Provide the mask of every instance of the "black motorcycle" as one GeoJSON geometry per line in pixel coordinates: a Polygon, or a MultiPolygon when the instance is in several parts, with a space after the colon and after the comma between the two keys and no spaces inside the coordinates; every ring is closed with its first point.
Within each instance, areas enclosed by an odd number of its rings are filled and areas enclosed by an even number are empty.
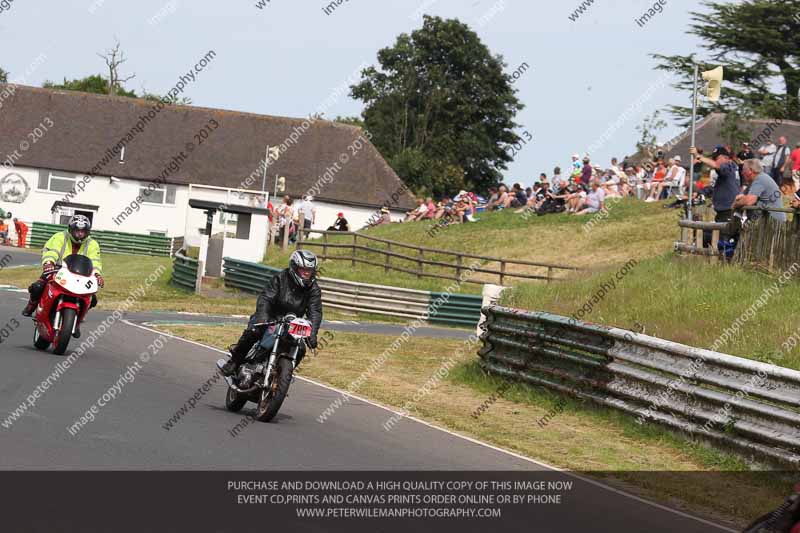
{"type": "MultiPolygon", "coordinates": [[[[233,412],[239,412],[249,400],[257,404],[255,419],[262,422],[269,422],[276,416],[288,392],[302,346],[311,335],[312,325],[308,320],[289,314],[278,320],[267,324],[267,329],[262,339],[255,343],[240,366],[236,375],[224,377],[228,384],[226,399],[226,408],[233,412]]],[[[221,372],[226,359],[219,359],[217,365],[221,372]]]]}
{"type": "Polygon", "coordinates": [[[758,518],[745,529],[743,533],[796,533],[800,532],[800,482],[794,486],[794,491],[784,502],[780,507],[758,518]]]}

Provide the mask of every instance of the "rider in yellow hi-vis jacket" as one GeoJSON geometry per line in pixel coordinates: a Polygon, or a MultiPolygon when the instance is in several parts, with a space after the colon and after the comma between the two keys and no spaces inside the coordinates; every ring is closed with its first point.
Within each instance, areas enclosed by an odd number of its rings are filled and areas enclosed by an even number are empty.
{"type": "MultiPolygon", "coordinates": [[[[43,247],[42,262],[43,272],[40,278],[29,287],[30,300],[22,312],[23,316],[32,316],[50,277],[59,269],[64,258],[70,255],[77,254],[86,256],[91,260],[95,269],[99,287],[104,287],[104,280],[101,274],[102,270],[102,263],[99,243],[90,237],[91,229],[91,221],[85,215],[74,215],[69,221],[67,230],[54,234],[43,247]]],[[[96,296],[92,297],[92,308],[96,305],[96,296]]]]}

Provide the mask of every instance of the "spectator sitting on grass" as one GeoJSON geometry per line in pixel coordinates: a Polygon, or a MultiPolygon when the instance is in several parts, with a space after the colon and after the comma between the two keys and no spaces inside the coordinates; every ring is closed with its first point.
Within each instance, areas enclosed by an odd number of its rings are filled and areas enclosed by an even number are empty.
{"type": "Polygon", "coordinates": [[[605,205],[604,201],[605,197],[605,193],[597,180],[592,180],[591,185],[590,183],[591,190],[587,195],[581,209],[576,213],[577,215],[596,213],[602,210],[605,210],[605,205]]]}
{"type": "Polygon", "coordinates": [[[436,205],[431,197],[427,197],[425,202],[427,210],[422,218],[425,219],[432,219],[435,217],[436,205]]]}
{"type": "Polygon", "coordinates": [[[7,224],[2,220],[0,220],[0,245],[9,245],[8,234],[9,228],[7,224]]]}
{"type": "Polygon", "coordinates": [[[328,231],[334,231],[349,232],[349,223],[345,218],[343,212],[339,212],[337,215],[337,219],[334,221],[333,225],[328,228],[328,231]]]}
{"type": "Polygon", "coordinates": [[[510,202],[508,193],[506,187],[502,184],[497,191],[497,197],[494,202],[489,204],[489,210],[496,210],[503,209],[510,202]]]}
{"type": "Polygon", "coordinates": [[[403,222],[411,222],[421,220],[427,212],[428,207],[425,202],[421,197],[416,200],[417,204],[417,208],[410,211],[406,212],[406,216],[403,222]]]}
{"type": "Polygon", "coordinates": [[[561,175],[561,171],[560,167],[556,166],[553,171],[553,176],[551,182],[551,189],[557,191],[563,189],[567,184],[567,180],[561,175]]]}
{"type": "MultiPolygon", "coordinates": [[[[778,186],[772,177],[764,172],[761,161],[754,159],[744,161],[742,178],[747,188],[744,193],[736,196],[732,206],[734,210],[747,206],[755,206],[767,208],[782,208],[782,195],[778,186]]],[[[775,221],[786,222],[786,213],[770,211],[769,214],[775,221]]],[[[761,214],[757,211],[747,211],[749,219],[757,219],[761,214]]]]}
{"type": "Polygon", "coordinates": [[[380,211],[380,217],[374,222],[368,225],[371,227],[375,227],[380,225],[389,224],[393,221],[391,219],[390,210],[386,207],[382,207],[380,211]]]}
{"type": "Polygon", "coordinates": [[[566,199],[567,213],[575,213],[580,209],[583,204],[587,194],[586,190],[582,182],[578,180],[571,180],[566,190],[566,199]]]}
{"type": "Polygon", "coordinates": [[[509,198],[506,207],[516,208],[523,207],[527,204],[528,198],[524,191],[519,183],[515,183],[512,187],[512,195],[509,195],[509,198]]]}

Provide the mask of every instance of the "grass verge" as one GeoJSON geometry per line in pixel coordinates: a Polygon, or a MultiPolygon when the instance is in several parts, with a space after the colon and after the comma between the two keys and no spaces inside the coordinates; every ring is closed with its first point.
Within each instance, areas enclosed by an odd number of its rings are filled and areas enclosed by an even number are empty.
{"type": "Polygon", "coordinates": [[[667,255],[640,261],[601,299],[593,299],[602,284],[614,278],[617,271],[613,268],[570,283],[545,285],[539,284],[522,284],[503,294],[501,303],[509,306],[577,317],[587,321],[631,329],[638,323],[645,326],[645,334],[697,347],[709,348],[719,339],[727,339],[719,344],[717,351],[800,370],[800,343],[785,344],[791,336],[800,332],[800,325],[794,319],[800,294],[800,284],[795,278],[781,284],[778,277],[726,265],[706,263],[696,258],[683,258],[667,255]],[[756,303],[760,298],[764,305],[759,308],[756,303]],[[740,327],[733,327],[738,318],[740,327]],[[729,327],[729,336],[722,337],[729,327]]]}
{"type": "MultiPolygon", "coordinates": [[[[694,444],[655,426],[640,426],[620,413],[606,409],[601,409],[520,384],[504,385],[502,380],[486,375],[477,365],[474,351],[468,351],[449,375],[410,409],[411,414],[447,428],[562,468],[584,472],[647,497],[741,525],[778,504],[788,491],[789,484],[745,472],[746,466],[738,460],[700,444],[694,444]],[[705,472],[707,476],[698,473],[689,487],[684,476],[669,477],[655,472],[705,472]],[[497,396],[485,411],[476,417],[479,407],[493,395],[497,396]],[[541,420],[548,420],[545,428],[538,425],[541,420]]],[[[460,341],[412,337],[355,393],[400,410],[456,350],[464,343],[460,341]]],[[[298,372],[302,375],[345,390],[362,373],[367,363],[394,342],[395,337],[337,332],[330,344],[315,357],[308,357],[298,372]]],[[[240,333],[236,327],[170,326],[170,331],[186,338],[221,348],[240,333]]]]}

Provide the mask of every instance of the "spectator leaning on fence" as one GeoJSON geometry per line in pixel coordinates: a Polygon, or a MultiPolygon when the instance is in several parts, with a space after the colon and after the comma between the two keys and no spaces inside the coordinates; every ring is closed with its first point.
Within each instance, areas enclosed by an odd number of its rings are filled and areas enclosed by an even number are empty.
{"type": "MultiPolygon", "coordinates": [[[[731,207],[735,210],[747,206],[756,206],[768,208],[782,208],[782,195],[778,186],[770,176],[765,173],[761,161],[754,159],[743,161],[743,172],[742,176],[746,189],[744,193],[737,195],[731,207]]],[[[770,216],[777,221],[786,222],[786,215],[782,212],[769,212],[770,216]]],[[[748,211],[748,218],[755,219],[761,214],[756,211],[748,211]]]]}

